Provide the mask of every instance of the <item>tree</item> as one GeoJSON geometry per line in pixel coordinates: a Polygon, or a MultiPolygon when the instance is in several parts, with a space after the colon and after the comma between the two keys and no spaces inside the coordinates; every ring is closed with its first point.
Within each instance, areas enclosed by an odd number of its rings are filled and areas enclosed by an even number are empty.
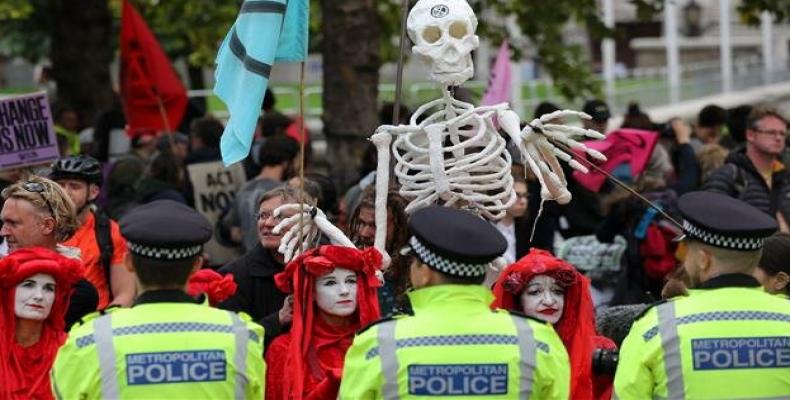
{"type": "Polygon", "coordinates": [[[328,142],[329,162],[332,166],[336,181],[346,183],[353,179],[355,171],[364,150],[365,138],[371,134],[378,124],[377,100],[378,94],[379,70],[381,63],[379,48],[379,40],[381,32],[376,7],[376,0],[323,0],[321,4],[323,45],[323,59],[324,77],[323,81],[324,131],[328,142]]]}
{"type": "Polygon", "coordinates": [[[97,112],[111,105],[114,97],[111,83],[109,67],[113,57],[111,39],[114,35],[110,11],[106,0],[80,0],[79,6],[68,0],[47,0],[46,4],[50,27],[50,55],[54,78],[58,86],[58,103],[69,105],[78,109],[89,122],[97,112]]]}

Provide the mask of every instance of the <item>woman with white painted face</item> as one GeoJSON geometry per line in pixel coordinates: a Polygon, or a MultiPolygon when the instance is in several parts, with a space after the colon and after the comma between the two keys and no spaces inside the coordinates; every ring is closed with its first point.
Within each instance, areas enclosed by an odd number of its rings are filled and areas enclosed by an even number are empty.
{"type": "Polygon", "coordinates": [[[589,280],[568,263],[552,256],[548,251],[533,248],[528,254],[506,268],[500,276],[493,289],[495,298],[491,308],[500,308],[525,314],[552,324],[566,347],[571,364],[571,399],[610,399],[612,394],[613,370],[610,375],[596,374],[593,370],[593,356],[597,349],[614,350],[616,347],[610,339],[598,335],[595,328],[594,310],[589,288],[589,280]]]}
{"type": "Polygon", "coordinates": [[[35,399],[53,399],[49,374],[58,349],[66,340],[64,317],[73,284],[85,276],[81,261],[65,257],[51,250],[33,247],[18,250],[0,260],[0,400],[35,399]]]}
{"type": "Polygon", "coordinates": [[[326,245],[306,252],[289,263],[283,271],[275,276],[275,282],[281,291],[292,294],[294,315],[290,332],[276,338],[266,351],[267,374],[266,399],[337,399],[345,355],[352,342],[356,331],[378,319],[380,314],[376,290],[381,285],[379,269],[382,263],[381,254],[373,248],[362,250],[347,247],[326,245]]]}

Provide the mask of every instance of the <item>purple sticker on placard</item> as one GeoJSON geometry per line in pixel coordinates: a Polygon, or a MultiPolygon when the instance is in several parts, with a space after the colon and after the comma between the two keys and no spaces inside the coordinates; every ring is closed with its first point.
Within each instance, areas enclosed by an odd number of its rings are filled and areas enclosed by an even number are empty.
{"type": "Polygon", "coordinates": [[[0,98],[0,169],[21,167],[46,163],[59,157],[56,135],[46,91],[32,94],[0,98]]]}

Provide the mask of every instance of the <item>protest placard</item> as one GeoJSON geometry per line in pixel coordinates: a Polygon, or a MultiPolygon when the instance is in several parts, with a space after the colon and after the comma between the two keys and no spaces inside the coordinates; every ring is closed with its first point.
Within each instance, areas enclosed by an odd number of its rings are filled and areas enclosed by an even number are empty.
{"type": "MultiPolygon", "coordinates": [[[[226,168],[221,161],[190,164],[187,168],[194,190],[195,208],[215,226],[223,210],[227,209],[234,200],[237,193],[245,182],[245,174],[240,162],[226,168]]],[[[210,257],[210,264],[215,265],[224,264],[241,254],[238,248],[224,246],[216,241],[216,231],[211,240],[204,246],[210,257]]]]}
{"type": "Polygon", "coordinates": [[[0,169],[21,167],[45,163],[57,159],[59,155],[56,136],[46,92],[28,94],[0,99],[0,169]]]}

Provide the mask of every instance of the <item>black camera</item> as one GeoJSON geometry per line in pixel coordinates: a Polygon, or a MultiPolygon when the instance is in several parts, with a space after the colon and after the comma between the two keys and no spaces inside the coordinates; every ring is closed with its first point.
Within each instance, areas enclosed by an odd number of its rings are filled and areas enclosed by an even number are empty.
{"type": "Polygon", "coordinates": [[[619,360],[619,353],[617,350],[595,349],[592,356],[592,370],[595,375],[605,375],[614,376],[616,371],[619,360]]]}

